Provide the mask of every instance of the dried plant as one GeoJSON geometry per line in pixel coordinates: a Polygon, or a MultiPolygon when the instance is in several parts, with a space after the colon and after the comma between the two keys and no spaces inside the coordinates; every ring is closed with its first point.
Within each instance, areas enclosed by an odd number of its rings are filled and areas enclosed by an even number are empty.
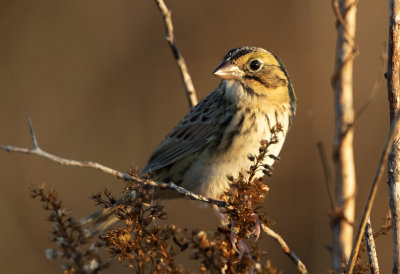
{"type": "MultiPolygon", "coordinates": [[[[142,185],[132,184],[127,191],[135,190],[137,194],[135,199],[129,200],[125,200],[114,208],[114,212],[119,218],[125,222],[125,226],[120,226],[109,230],[99,236],[100,242],[96,243],[98,247],[106,247],[111,255],[118,257],[118,261],[128,266],[137,272],[141,273],[149,269],[155,273],[165,273],[180,272],[180,269],[175,266],[175,253],[170,242],[179,231],[172,225],[162,227],[156,224],[155,220],[161,220],[166,218],[166,214],[163,210],[163,206],[158,203],[151,205],[152,190],[148,187],[142,185]]],[[[108,191],[104,191],[105,200],[100,193],[92,197],[97,203],[107,207],[113,207],[115,201],[108,191]]]]}
{"type": "Polygon", "coordinates": [[[58,198],[57,193],[53,190],[46,192],[44,190],[44,185],[31,189],[31,197],[34,199],[38,199],[42,204],[43,209],[49,212],[48,221],[54,224],[51,231],[52,236],[51,241],[57,244],[57,249],[46,249],[46,257],[49,259],[61,259],[65,261],[62,265],[63,273],[98,273],[101,270],[108,266],[100,257],[97,248],[92,244],[90,244],[90,237],[87,237],[88,233],[80,226],[80,222],[74,219],[71,215],[71,213],[64,208],[62,203],[58,198]]]}

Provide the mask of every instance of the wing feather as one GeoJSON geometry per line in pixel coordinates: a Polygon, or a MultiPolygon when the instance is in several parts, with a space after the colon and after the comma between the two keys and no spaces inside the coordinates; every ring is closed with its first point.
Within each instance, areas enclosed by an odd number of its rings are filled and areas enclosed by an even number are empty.
{"type": "Polygon", "coordinates": [[[196,152],[213,140],[213,137],[218,129],[214,124],[218,115],[218,111],[221,103],[222,92],[217,89],[197,104],[163,140],[154,151],[143,172],[156,171],[169,165],[187,156],[196,152]]]}

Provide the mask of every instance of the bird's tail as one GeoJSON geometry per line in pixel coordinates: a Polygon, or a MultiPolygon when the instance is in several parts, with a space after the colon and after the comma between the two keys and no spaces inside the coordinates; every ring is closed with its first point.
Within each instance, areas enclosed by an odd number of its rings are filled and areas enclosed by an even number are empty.
{"type": "Polygon", "coordinates": [[[136,199],[136,191],[132,191],[123,197],[119,199],[114,203],[112,207],[108,207],[98,210],[91,214],[85,217],[80,220],[80,224],[84,227],[88,229],[88,233],[92,236],[96,235],[101,232],[106,230],[121,220],[115,213],[116,207],[127,201],[132,201],[136,199]]]}

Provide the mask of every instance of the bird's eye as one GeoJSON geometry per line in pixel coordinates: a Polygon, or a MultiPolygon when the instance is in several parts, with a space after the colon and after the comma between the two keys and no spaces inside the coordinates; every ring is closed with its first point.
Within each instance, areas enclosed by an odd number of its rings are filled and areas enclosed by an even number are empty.
{"type": "Polygon", "coordinates": [[[256,71],[260,69],[261,68],[263,64],[260,60],[256,59],[254,60],[252,60],[249,65],[249,66],[252,71],[256,71]]]}

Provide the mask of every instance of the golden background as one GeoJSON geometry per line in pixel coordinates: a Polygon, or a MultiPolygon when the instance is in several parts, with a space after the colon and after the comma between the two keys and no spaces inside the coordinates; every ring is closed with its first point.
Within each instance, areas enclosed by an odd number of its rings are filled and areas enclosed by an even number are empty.
{"type": "MultiPolygon", "coordinates": [[[[69,0],[2,1],[0,6],[0,143],[31,147],[25,111],[31,114],[39,143],[43,149],[64,157],[81,160],[94,160],[124,172],[132,164],[143,168],[153,149],[189,109],[174,59],[165,41],[164,28],[160,13],[153,1],[85,1],[69,0]]],[[[200,99],[217,87],[219,80],[210,73],[229,49],[244,45],[260,46],[278,55],[284,62],[292,79],[298,100],[297,114],[273,176],[269,181],[270,190],[266,209],[271,219],[276,221],[275,230],[279,232],[312,273],[322,273],[330,268],[330,253],[327,248],[331,241],[329,212],[330,207],[316,141],[323,141],[330,154],[333,140],[333,92],[329,83],[333,71],[336,39],[335,22],[330,1],[313,0],[269,1],[167,1],[172,13],[178,45],[187,63],[200,99]]],[[[106,187],[118,194],[124,183],[95,170],[61,166],[39,157],[0,152],[0,260],[2,273],[60,273],[59,262],[45,260],[45,249],[55,246],[49,241],[51,227],[39,203],[29,198],[29,186],[44,183],[60,192],[60,197],[78,218],[92,212],[95,208],[87,196],[106,187]]],[[[380,53],[383,44],[388,38],[388,2],[366,0],[358,4],[357,41],[361,55],[355,59],[355,108],[359,109],[366,101],[381,67],[380,53]]],[[[355,130],[355,154],[358,184],[357,197],[357,226],[388,129],[388,107],[385,81],[372,104],[357,122],[355,130]]],[[[170,221],[184,227],[212,230],[217,224],[217,219],[211,211],[197,207],[197,203],[181,199],[165,202],[170,221]]],[[[260,242],[274,264],[286,273],[295,273],[296,269],[277,244],[269,239],[260,242]]],[[[373,226],[376,230],[382,223],[388,209],[387,188],[383,182],[372,213],[373,226]]],[[[389,234],[376,242],[382,274],[391,270],[391,242],[389,234]]]]}

